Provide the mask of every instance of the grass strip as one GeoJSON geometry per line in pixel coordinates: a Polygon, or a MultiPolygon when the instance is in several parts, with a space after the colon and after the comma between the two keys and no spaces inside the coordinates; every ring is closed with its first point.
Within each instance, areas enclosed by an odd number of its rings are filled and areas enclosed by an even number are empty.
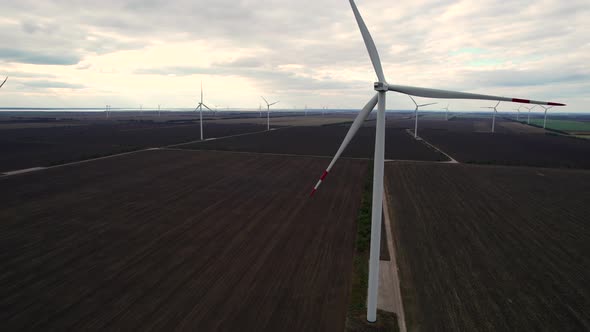
{"type": "Polygon", "coordinates": [[[372,190],[372,175],[373,163],[371,162],[369,166],[369,170],[363,188],[361,205],[357,221],[357,230],[353,263],[353,269],[352,284],[346,324],[346,331],[398,331],[398,325],[396,315],[393,313],[378,310],[376,323],[370,323],[366,320],[368,279],[368,266],[370,246],[371,224],[372,190]]]}

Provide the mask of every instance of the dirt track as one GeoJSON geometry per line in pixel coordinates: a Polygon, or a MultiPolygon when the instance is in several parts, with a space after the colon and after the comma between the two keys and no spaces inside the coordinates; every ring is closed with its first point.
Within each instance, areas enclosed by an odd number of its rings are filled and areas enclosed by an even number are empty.
{"type": "Polygon", "coordinates": [[[33,329],[44,330],[98,330],[111,329],[134,330],[161,330],[338,331],[343,331],[351,276],[356,216],[360,202],[361,185],[367,171],[367,162],[343,159],[313,198],[308,198],[309,191],[325,166],[325,159],[295,158],[213,152],[159,150],[0,179],[0,198],[3,203],[0,219],[0,317],[5,330],[33,329]]]}

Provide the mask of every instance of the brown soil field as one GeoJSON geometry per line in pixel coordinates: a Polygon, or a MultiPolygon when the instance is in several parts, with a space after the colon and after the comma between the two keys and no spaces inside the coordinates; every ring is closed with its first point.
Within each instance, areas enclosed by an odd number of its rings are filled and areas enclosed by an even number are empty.
{"type": "MultiPolygon", "coordinates": [[[[354,116],[348,116],[336,114],[323,116],[319,115],[297,116],[282,116],[278,117],[274,114],[271,114],[270,124],[271,128],[278,126],[319,126],[323,125],[350,122],[354,120],[354,116]]],[[[253,117],[234,119],[215,120],[215,122],[222,123],[252,123],[266,126],[267,122],[266,113],[263,112],[263,117],[253,117]]]]}
{"type": "Polygon", "coordinates": [[[590,229],[588,224],[589,206],[587,200],[590,189],[590,172],[581,170],[563,170],[531,168],[468,165],[411,163],[387,163],[386,168],[386,180],[406,317],[410,331],[588,331],[590,327],[590,255],[590,229]]]}
{"type": "MultiPolygon", "coordinates": [[[[0,130],[0,172],[4,172],[32,167],[47,166],[81,160],[100,156],[151,147],[156,147],[200,139],[200,129],[198,123],[171,123],[131,122],[115,123],[92,123],[82,126],[39,128],[28,128],[0,130]]],[[[219,124],[206,122],[204,126],[205,138],[226,136],[230,135],[264,130],[265,126],[250,124],[219,124]]]]}
{"type": "Polygon", "coordinates": [[[326,164],[322,158],[280,157],[216,152],[155,150],[106,159],[80,165],[60,167],[23,175],[0,178],[0,199],[4,203],[0,214],[0,319],[4,330],[122,330],[343,331],[350,289],[357,216],[361,198],[362,184],[367,174],[368,162],[344,159],[333,169],[338,175],[328,179],[312,199],[307,195],[326,164]]]}
{"type": "Polygon", "coordinates": [[[469,163],[494,164],[521,166],[556,167],[567,168],[590,168],[590,141],[559,135],[520,134],[455,132],[444,130],[427,129],[423,128],[418,134],[427,141],[448,154],[460,162],[469,163]]]}
{"type": "MultiPolygon", "coordinates": [[[[181,148],[204,150],[214,150],[286,154],[325,156],[334,156],[348,130],[348,126],[339,125],[337,126],[311,127],[296,127],[260,133],[252,135],[197,143],[181,146],[181,148]]],[[[423,160],[427,161],[448,160],[445,156],[421,142],[415,140],[403,130],[387,129],[386,134],[386,140],[385,157],[389,159],[414,160],[423,160]]],[[[372,158],[374,154],[375,129],[371,127],[362,127],[343,154],[344,157],[365,158],[372,158]]]]}

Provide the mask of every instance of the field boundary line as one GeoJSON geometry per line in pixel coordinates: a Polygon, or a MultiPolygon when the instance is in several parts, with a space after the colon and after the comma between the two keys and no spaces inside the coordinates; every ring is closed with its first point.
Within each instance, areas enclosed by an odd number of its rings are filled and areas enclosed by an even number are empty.
{"type": "Polygon", "coordinates": [[[133,154],[145,151],[157,150],[159,148],[145,148],[147,149],[142,149],[131,151],[115,154],[94,158],[77,161],[61,164],[43,167],[34,167],[25,169],[6,172],[1,173],[0,178],[5,177],[17,175],[30,173],[40,171],[74,165],[86,163],[104,159],[133,154]]]}
{"type": "MultiPolygon", "coordinates": [[[[313,155],[293,154],[267,153],[263,152],[236,151],[224,150],[199,149],[191,149],[173,148],[165,147],[163,148],[159,148],[156,150],[162,150],[192,152],[218,152],[240,154],[245,154],[264,155],[275,156],[296,157],[315,158],[326,159],[330,159],[334,156],[313,155]]],[[[373,159],[371,158],[347,157],[341,157],[341,159],[352,160],[361,160],[368,161],[373,159]]]]}
{"type": "MultiPolygon", "coordinates": [[[[432,148],[446,156],[446,157],[450,159],[450,160],[448,163],[458,164],[459,162],[448,154],[432,144],[427,141],[420,136],[418,136],[422,142],[432,148]]],[[[406,133],[409,135],[413,136],[413,132],[409,129],[406,129],[406,133]]]]}
{"type": "MultiPolygon", "coordinates": [[[[161,149],[168,148],[185,145],[198,143],[207,142],[213,140],[218,140],[227,138],[243,136],[257,134],[268,132],[270,130],[262,130],[264,131],[259,131],[244,133],[226,136],[219,137],[215,137],[202,140],[196,140],[188,142],[176,144],[169,145],[161,147],[161,149]]],[[[285,127],[271,128],[270,131],[280,130],[289,128],[293,128],[297,126],[287,126],[285,127]]]]}
{"type": "Polygon", "coordinates": [[[384,217],[387,243],[390,258],[389,265],[393,279],[393,294],[390,294],[393,298],[394,309],[397,316],[398,324],[400,332],[407,332],[407,328],[405,318],[405,312],[403,307],[403,303],[401,295],[401,287],[399,275],[399,271],[394,244],[393,235],[389,211],[389,195],[386,184],[384,187],[383,206],[383,213],[384,217]]]}

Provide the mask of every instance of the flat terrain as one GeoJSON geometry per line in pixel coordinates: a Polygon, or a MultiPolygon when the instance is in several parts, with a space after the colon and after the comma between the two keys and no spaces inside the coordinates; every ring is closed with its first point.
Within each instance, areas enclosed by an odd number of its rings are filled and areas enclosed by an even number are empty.
{"type": "Polygon", "coordinates": [[[409,329],[421,331],[590,331],[590,256],[590,238],[588,194],[590,190],[590,172],[581,170],[563,170],[532,168],[395,162],[386,164],[386,179],[396,248],[401,277],[403,301],[409,329]]]}
{"type": "Polygon", "coordinates": [[[327,161],[321,158],[282,157],[215,152],[155,150],[0,179],[0,267],[0,318],[4,330],[145,330],[342,331],[345,323],[361,187],[367,173],[367,161],[343,160],[333,169],[338,175],[329,179],[311,200],[308,193],[327,161]]]}
{"type": "MultiPolygon", "coordinates": [[[[332,156],[335,154],[347,132],[350,127],[343,125],[336,126],[310,127],[296,127],[239,137],[204,142],[180,146],[185,149],[214,150],[303,155],[332,156]]],[[[416,160],[426,160],[431,161],[446,160],[445,156],[433,149],[414,139],[403,130],[390,129],[386,131],[386,142],[385,157],[389,159],[416,160]]],[[[372,158],[374,154],[375,127],[362,127],[348,147],[342,156],[360,158],[372,158]]]]}
{"type": "Polygon", "coordinates": [[[418,134],[429,142],[447,153],[460,162],[471,163],[528,166],[552,167],[571,168],[590,168],[590,141],[577,138],[558,135],[532,134],[485,133],[463,132],[430,129],[424,128],[418,134]]]}
{"type": "MultiPolygon", "coordinates": [[[[111,154],[151,147],[156,147],[200,139],[200,128],[198,123],[134,121],[121,123],[115,122],[82,122],[76,126],[55,126],[40,128],[0,129],[0,172],[4,172],[33,167],[47,166],[91,158],[111,154]]],[[[250,124],[221,124],[204,122],[204,137],[217,137],[263,130],[265,126],[250,124]]]]}

